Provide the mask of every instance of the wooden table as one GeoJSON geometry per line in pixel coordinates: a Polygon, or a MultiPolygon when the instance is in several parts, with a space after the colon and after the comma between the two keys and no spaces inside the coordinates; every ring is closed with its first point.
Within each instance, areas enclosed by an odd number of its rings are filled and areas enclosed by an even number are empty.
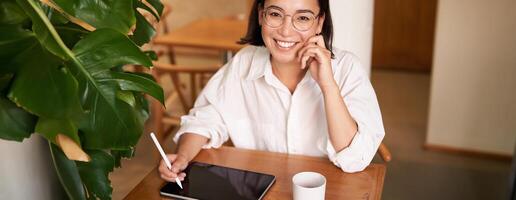
{"type": "Polygon", "coordinates": [[[212,49],[224,51],[236,52],[245,46],[235,43],[240,40],[240,38],[244,37],[247,30],[247,21],[229,17],[226,18],[214,19],[202,19],[195,21],[169,33],[161,36],[157,36],[154,40],[155,44],[165,45],[177,47],[186,47],[199,48],[212,49]]]}
{"type": "MultiPolygon", "coordinates": [[[[326,195],[326,199],[380,199],[382,191],[386,168],[384,164],[370,164],[364,171],[352,174],[343,172],[332,164],[328,159],[324,158],[292,155],[251,150],[246,150],[229,147],[222,147],[218,149],[202,150],[194,160],[207,163],[259,172],[271,174],[276,176],[276,181],[267,193],[264,199],[292,199],[292,190],[291,179],[294,174],[304,171],[314,171],[322,174],[327,178],[326,195]]],[[[132,200],[149,199],[147,200],[162,199],[170,199],[159,194],[159,189],[166,183],[159,176],[156,167],[128,194],[125,199],[132,200]]]]}

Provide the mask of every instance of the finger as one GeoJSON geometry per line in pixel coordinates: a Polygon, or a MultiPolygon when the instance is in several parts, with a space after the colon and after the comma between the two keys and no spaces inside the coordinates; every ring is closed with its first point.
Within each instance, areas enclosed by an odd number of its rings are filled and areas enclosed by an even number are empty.
{"type": "MultiPolygon", "coordinates": [[[[316,35],[314,36],[313,36],[309,38],[304,42],[303,47],[302,49],[306,47],[313,46],[319,46],[315,43],[320,40],[317,39],[318,36],[316,35]]],[[[299,56],[299,51],[298,54],[299,56]]]]}
{"type": "Polygon", "coordinates": [[[170,179],[173,178],[177,177],[177,174],[172,172],[167,169],[166,171],[159,171],[161,176],[165,177],[170,179]]]}
{"type": "Polygon", "coordinates": [[[298,61],[302,60],[301,59],[304,55],[307,50],[313,48],[320,48],[320,47],[314,44],[312,44],[307,46],[306,46],[299,50],[298,53],[298,61]]]}
{"type": "Polygon", "coordinates": [[[312,62],[314,59],[311,55],[308,60],[306,62],[305,67],[310,67],[312,62]]]}
{"type": "Polygon", "coordinates": [[[175,178],[172,178],[164,176],[165,175],[160,175],[160,178],[168,182],[174,182],[175,180],[175,178]]]}
{"type": "Polygon", "coordinates": [[[328,50],[320,48],[310,48],[312,49],[307,49],[304,55],[311,55],[319,61],[321,62],[325,60],[329,60],[331,56],[331,55],[328,50]]]}
{"type": "Polygon", "coordinates": [[[308,60],[310,59],[310,56],[303,56],[301,60],[301,68],[303,69],[307,67],[307,65],[306,65],[308,60]]]}
{"type": "Polygon", "coordinates": [[[172,165],[171,171],[175,173],[178,173],[186,168],[188,164],[186,160],[187,159],[181,158],[183,157],[178,157],[172,165]]]}
{"type": "Polygon", "coordinates": [[[315,59],[316,54],[310,52],[306,52],[301,62],[302,64],[302,69],[307,68],[305,67],[310,67],[311,64],[315,59]]]}
{"type": "Polygon", "coordinates": [[[159,174],[164,174],[170,176],[170,175],[172,172],[172,170],[171,172],[169,168],[168,170],[168,166],[167,168],[163,161],[162,160],[159,166],[158,171],[161,173],[159,174]]]}
{"type": "Polygon", "coordinates": [[[311,43],[316,44],[316,45],[325,49],[326,49],[324,38],[322,35],[316,35],[312,37],[307,41],[307,43],[311,43]]]}
{"type": "Polygon", "coordinates": [[[165,168],[163,172],[163,170],[159,170],[159,172],[160,176],[165,178],[166,179],[173,179],[177,177],[177,174],[170,171],[171,170],[166,169],[165,168]]]}

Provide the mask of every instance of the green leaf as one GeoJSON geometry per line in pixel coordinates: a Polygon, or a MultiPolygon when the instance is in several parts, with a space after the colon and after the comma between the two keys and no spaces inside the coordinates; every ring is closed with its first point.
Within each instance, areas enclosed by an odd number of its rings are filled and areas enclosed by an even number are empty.
{"type": "Polygon", "coordinates": [[[125,102],[133,107],[135,106],[136,102],[136,101],[132,92],[128,91],[117,91],[117,95],[116,93],[117,98],[125,102]]]}
{"type": "Polygon", "coordinates": [[[130,73],[135,75],[140,76],[153,81],[156,82],[156,80],[152,74],[145,73],[139,72],[130,72],[130,73]]]}
{"type": "Polygon", "coordinates": [[[136,14],[137,23],[136,24],[136,29],[135,29],[131,38],[136,44],[140,46],[144,44],[149,42],[151,38],[155,35],[156,32],[150,23],[138,12],[136,14]]]}
{"type": "Polygon", "coordinates": [[[70,21],[58,11],[44,4],[40,4],[42,8],[42,9],[47,16],[47,17],[51,22],[54,25],[66,24],[70,21]]]}
{"type": "Polygon", "coordinates": [[[15,73],[18,69],[18,65],[13,62],[16,57],[24,51],[28,49],[37,44],[37,41],[32,32],[22,29],[21,25],[0,25],[0,74],[5,73],[15,73]]]}
{"type": "Polygon", "coordinates": [[[13,77],[13,74],[0,74],[0,95],[2,95],[4,90],[9,86],[9,84],[11,81],[13,77]]]}
{"type": "Polygon", "coordinates": [[[125,150],[111,150],[111,154],[114,158],[115,163],[115,167],[121,167],[121,159],[124,158],[130,158],[134,156],[134,149],[129,149],[125,150]]]}
{"type": "Polygon", "coordinates": [[[53,143],[56,144],[56,137],[58,134],[62,134],[67,136],[73,140],[78,144],[80,144],[80,140],[78,135],[77,132],[78,131],[76,126],[69,120],[61,120],[51,119],[40,117],[36,125],[35,132],[36,132],[42,135],[47,139],[53,143]]]}
{"type": "Polygon", "coordinates": [[[134,95],[136,100],[136,109],[140,111],[140,113],[139,113],[141,118],[146,119],[149,117],[149,106],[148,101],[143,94],[139,93],[135,93],[134,95]]]}
{"type": "MultiPolygon", "coordinates": [[[[89,93],[97,98],[86,101],[86,105],[89,109],[86,116],[80,123],[79,129],[84,133],[82,140],[84,148],[93,149],[103,149],[107,148],[124,149],[135,146],[143,130],[143,124],[146,119],[142,117],[137,108],[132,107],[124,101],[118,99],[114,99],[114,103],[109,103],[105,97],[101,97],[100,92],[89,93]]],[[[107,95],[104,90],[103,95],[107,95]]]]}
{"type": "Polygon", "coordinates": [[[149,50],[151,51],[144,51],[144,52],[151,60],[156,61],[158,60],[158,57],[155,51],[149,50]]]}
{"type": "Polygon", "coordinates": [[[147,0],[148,3],[151,4],[158,13],[159,16],[161,16],[163,11],[164,7],[160,0],[147,0]]]}
{"type": "MultiPolygon", "coordinates": [[[[132,0],[134,1],[133,4],[135,4],[137,8],[141,8],[145,10],[153,15],[155,19],[159,21],[160,19],[160,14],[159,14],[153,9],[149,7],[145,4],[143,3],[139,0],[132,0]]],[[[135,12],[138,13],[140,12],[135,12]]]]}
{"type": "Polygon", "coordinates": [[[86,36],[90,32],[81,27],[73,23],[66,23],[68,24],[60,25],[56,25],[55,28],[58,33],[65,44],[68,48],[71,48],[76,45],[78,41],[79,41],[86,36]]]}
{"type": "Polygon", "coordinates": [[[26,15],[20,7],[16,4],[14,0],[3,0],[1,1],[0,2],[0,25],[14,24],[18,24],[23,22],[27,17],[26,15]]]}
{"type": "Polygon", "coordinates": [[[116,30],[121,33],[125,34],[129,32],[130,28],[134,25],[136,21],[134,13],[133,4],[132,0],[61,0],[54,0],[52,1],[68,14],[84,21],[98,29],[105,28],[111,28],[116,30]]]}
{"type": "Polygon", "coordinates": [[[37,38],[44,47],[55,55],[62,59],[66,59],[69,52],[66,52],[67,49],[63,49],[64,44],[48,18],[47,18],[46,14],[42,9],[39,4],[32,0],[17,0],[18,3],[23,10],[28,14],[31,19],[33,24],[32,29],[36,35],[37,38]]]}
{"type": "Polygon", "coordinates": [[[0,95],[0,138],[8,140],[21,141],[25,138],[28,138],[33,133],[34,127],[36,121],[36,117],[30,114],[24,110],[18,107],[13,103],[7,99],[0,95]]]}
{"type": "Polygon", "coordinates": [[[99,150],[88,150],[87,152],[92,159],[90,162],[76,162],[82,180],[87,190],[86,190],[90,199],[94,199],[98,198],[103,199],[111,199],[111,195],[112,191],[111,183],[108,177],[109,172],[113,171],[115,164],[114,158],[107,153],[103,151],[99,150]]]}
{"type": "Polygon", "coordinates": [[[122,90],[126,90],[142,92],[146,93],[150,95],[155,98],[163,104],[164,104],[164,95],[163,90],[154,80],[138,74],[129,73],[111,72],[111,79],[106,81],[114,81],[119,84],[119,85],[122,90]]]}
{"type": "Polygon", "coordinates": [[[82,98],[83,107],[86,111],[86,115],[80,122],[79,128],[84,134],[82,141],[85,148],[90,149],[103,149],[107,148],[126,149],[136,144],[143,130],[143,123],[145,119],[139,113],[138,109],[123,101],[116,97],[120,87],[116,81],[110,81],[112,72],[108,69],[125,64],[133,64],[150,65],[151,63],[147,56],[133,43],[125,36],[115,31],[108,29],[99,29],[78,42],[72,51],[78,56],[73,58],[74,62],[69,64],[70,67],[75,68],[75,76],[82,85],[79,87],[82,98]]]}
{"type": "Polygon", "coordinates": [[[59,147],[49,142],[50,149],[55,168],[61,183],[67,194],[69,199],[78,200],[86,200],[85,192],[83,186],[81,178],[75,162],[68,159],[59,147]]]}
{"type": "Polygon", "coordinates": [[[152,65],[151,61],[132,41],[122,34],[110,29],[98,29],[88,35],[83,39],[77,43],[73,50],[77,58],[91,74],[97,74],[104,70],[123,65],[130,64],[137,64],[146,66],[150,66],[152,65]]]}
{"type": "Polygon", "coordinates": [[[31,51],[26,51],[19,59],[25,61],[21,66],[19,71],[16,75],[13,83],[9,92],[9,98],[14,102],[30,112],[46,118],[57,119],[66,119],[71,118],[81,112],[81,105],[78,96],[78,84],[67,68],[61,66],[61,61],[56,57],[46,51],[39,46],[35,46],[31,51]]]}

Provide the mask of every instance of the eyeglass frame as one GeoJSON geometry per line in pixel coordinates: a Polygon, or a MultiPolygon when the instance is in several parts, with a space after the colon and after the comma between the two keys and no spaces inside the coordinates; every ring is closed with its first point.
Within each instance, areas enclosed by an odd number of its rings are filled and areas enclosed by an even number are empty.
{"type": "Polygon", "coordinates": [[[292,19],[290,20],[292,25],[296,31],[303,32],[310,30],[314,25],[316,20],[321,16],[321,13],[320,10],[318,14],[313,14],[314,13],[310,11],[315,17],[313,18],[314,20],[310,26],[310,27],[304,30],[301,30],[297,28],[294,22],[294,15],[299,14],[299,12],[297,12],[291,15],[292,14],[287,14],[282,10],[284,9],[273,7],[268,7],[266,8],[261,11],[263,16],[262,16],[264,21],[266,25],[272,28],[279,28],[283,26],[285,24],[284,19],[285,18],[288,16],[292,19]],[[279,25],[275,27],[267,23],[267,17],[266,15],[268,10],[270,10],[271,9],[275,9],[279,11],[283,14],[283,18],[280,25],[279,25]]]}

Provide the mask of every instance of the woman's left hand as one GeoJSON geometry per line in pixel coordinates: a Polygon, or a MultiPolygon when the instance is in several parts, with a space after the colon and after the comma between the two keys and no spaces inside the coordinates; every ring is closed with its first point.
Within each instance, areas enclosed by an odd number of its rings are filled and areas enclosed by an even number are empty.
{"type": "Polygon", "coordinates": [[[322,35],[315,35],[308,40],[305,45],[298,53],[298,59],[301,63],[302,70],[308,66],[312,77],[318,84],[323,90],[328,87],[336,86],[336,83],[333,77],[333,73],[331,65],[331,53],[325,46],[324,40],[322,35]]]}

